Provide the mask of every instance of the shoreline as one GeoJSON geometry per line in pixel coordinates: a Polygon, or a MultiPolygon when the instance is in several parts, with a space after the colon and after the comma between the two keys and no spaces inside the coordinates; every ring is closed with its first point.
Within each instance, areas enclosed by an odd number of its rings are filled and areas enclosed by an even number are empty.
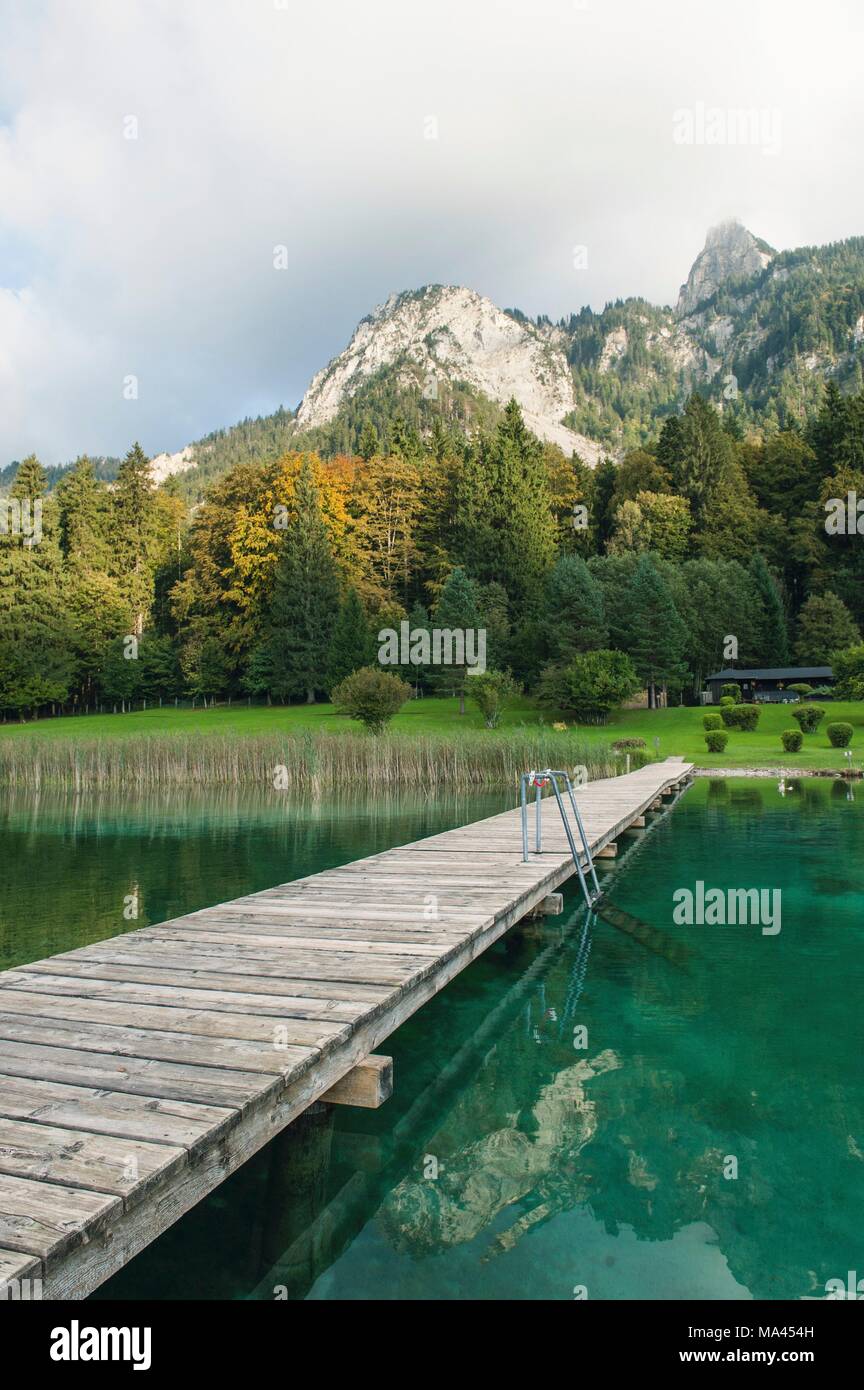
{"type": "Polygon", "coordinates": [[[696,766],[693,770],[693,777],[702,777],[725,778],[729,777],[798,779],[808,777],[831,780],[858,781],[864,776],[859,770],[850,774],[841,770],[801,768],[766,768],[762,767],[744,768],[709,768],[696,766]]]}

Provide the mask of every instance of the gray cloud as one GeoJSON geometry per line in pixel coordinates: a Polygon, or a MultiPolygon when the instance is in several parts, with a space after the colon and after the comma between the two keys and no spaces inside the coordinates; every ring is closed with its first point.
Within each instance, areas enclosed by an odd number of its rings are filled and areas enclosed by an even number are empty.
{"type": "Polygon", "coordinates": [[[721,7],[671,0],[646,5],[638,0],[438,0],[434,5],[393,0],[274,4],[272,0],[53,0],[22,7],[0,0],[0,463],[34,449],[49,463],[83,451],[120,453],[138,436],[149,452],[177,448],[212,428],[298,400],[314,371],[343,347],[358,319],[394,290],[435,281],[469,284],[499,303],[555,317],[631,293],[670,303],[712,223],[734,214],[778,247],[825,241],[864,232],[857,158],[862,135],[858,67],[862,21],[853,3],[827,0],[817,10],[800,0],[732,0],[721,7]],[[737,109],[763,113],[762,135],[749,145],[729,142],[737,109]],[[720,141],[675,143],[682,110],[720,141]],[[123,399],[123,380],[138,377],[138,400],[123,399]],[[287,269],[273,269],[273,247],[285,246],[287,269]],[[587,246],[587,268],[573,268],[576,245],[587,246]]]}

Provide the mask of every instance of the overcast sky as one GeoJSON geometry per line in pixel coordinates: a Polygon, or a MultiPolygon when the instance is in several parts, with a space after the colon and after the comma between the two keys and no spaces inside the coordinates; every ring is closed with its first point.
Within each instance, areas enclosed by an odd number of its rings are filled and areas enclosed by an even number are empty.
{"type": "Polygon", "coordinates": [[[500,305],[556,317],[627,294],[672,303],[709,225],[733,215],[780,249],[863,234],[861,67],[864,7],[859,0],[722,0],[257,0],[0,0],[0,464],[35,450],[46,464],[84,452],[120,454],[138,437],[149,453],[177,449],[213,428],[299,401],[312,373],[344,347],[359,319],[395,290],[436,282],[471,285],[500,305]],[[758,113],[750,143],[733,145],[727,113],[740,108],[758,113]],[[137,377],[138,399],[124,398],[124,380],[137,377]],[[285,270],[273,268],[277,246],[287,247],[285,270]],[[587,247],[587,267],[573,265],[576,246],[587,247]]]}

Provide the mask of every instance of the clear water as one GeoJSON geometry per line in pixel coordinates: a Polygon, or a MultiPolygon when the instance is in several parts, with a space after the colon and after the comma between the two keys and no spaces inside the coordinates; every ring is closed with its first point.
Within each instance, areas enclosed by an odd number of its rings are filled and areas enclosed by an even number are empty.
{"type": "MultiPolygon", "coordinates": [[[[387,1041],[397,1066],[395,1096],[377,1113],[337,1109],[306,1117],[265,1149],[97,1293],[96,1298],[571,1299],[584,1289],[590,1298],[823,1298],[825,1281],[862,1268],[861,1220],[864,1203],[864,1092],[861,1015],[864,974],[864,794],[818,780],[802,780],[781,796],[773,781],[700,782],[634,846],[607,880],[608,896],[621,911],[653,927],[652,950],[602,919],[589,923],[571,891],[564,916],[509,934],[387,1041]],[[713,888],[780,888],[783,929],[771,937],[754,927],[674,926],[672,893],[700,879],[713,888]],[[688,947],[683,966],[665,952],[665,941],[688,947]]],[[[352,858],[501,808],[501,797],[469,798],[457,802],[323,803],[311,808],[231,797],[180,805],[172,798],[138,805],[13,803],[3,824],[2,963],[41,955],[352,858]],[[135,884],[146,913],[136,924],[122,921],[122,900],[135,884]]]]}

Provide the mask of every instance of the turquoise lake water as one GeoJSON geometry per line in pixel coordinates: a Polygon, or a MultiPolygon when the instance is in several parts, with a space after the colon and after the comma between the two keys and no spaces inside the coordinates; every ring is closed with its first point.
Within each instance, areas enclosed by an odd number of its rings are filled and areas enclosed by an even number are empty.
{"type": "MultiPolygon", "coordinates": [[[[508,934],[386,1042],[396,1062],[396,1093],[377,1113],[336,1108],[305,1118],[265,1149],[94,1295],[113,1298],[314,1299],[744,1299],[824,1297],[826,1280],[864,1269],[864,1079],[861,1018],[864,995],[864,792],[816,779],[793,782],[782,796],[773,780],[700,781],[604,877],[608,898],[623,915],[652,927],[648,948],[601,917],[588,922],[575,892],[567,892],[565,915],[508,934]],[[774,936],[755,926],[675,926],[672,894],[701,880],[709,887],[780,889],[783,926],[774,936]]],[[[281,797],[177,797],[141,800],[12,799],[0,820],[0,964],[6,967],[342,862],[504,808],[504,796],[289,804],[281,797]],[[122,916],[129,898],[138,900],[138,920],[122,916]]]]}

